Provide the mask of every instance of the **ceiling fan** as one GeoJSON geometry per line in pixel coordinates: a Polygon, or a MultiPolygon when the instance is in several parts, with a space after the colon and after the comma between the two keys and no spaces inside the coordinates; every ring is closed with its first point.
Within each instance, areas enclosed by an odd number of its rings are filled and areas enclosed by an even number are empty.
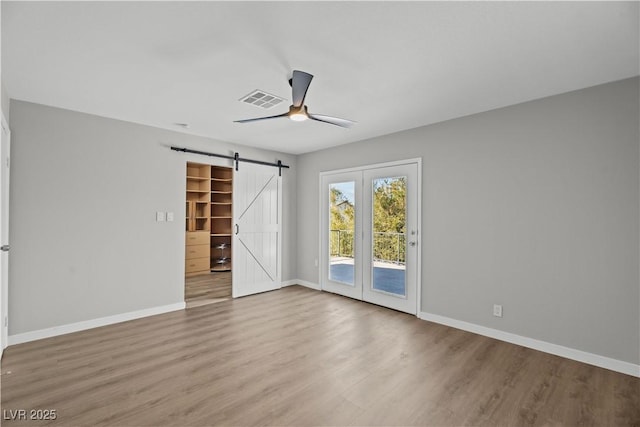
{"type": "Polygon", "coordinates": [[[292,89],[292,100],[293,104],[289,107],[289,111],[279,115],[233,121],[237,123],[243,123],[287,117],[291,120],[296,121],[303,121],[309,119],[321,122],[327,123],[346,128],[353,126],[356,122],[350,120],[338,118],[330,116],[309,113],[305,104],[304,106],[304,101],[308,88],[314,75],[294,69],[292,78],[288,81],[292,89]]]}

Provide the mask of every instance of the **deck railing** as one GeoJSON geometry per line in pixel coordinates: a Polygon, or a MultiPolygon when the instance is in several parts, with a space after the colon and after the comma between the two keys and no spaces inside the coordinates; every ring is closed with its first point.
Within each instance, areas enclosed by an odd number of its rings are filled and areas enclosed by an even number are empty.
{"type": "MultiPolygon", "coordinates": [[[[406,238],[406,233],[384,232],[373,232],[373,257],[374,261],[392,262],[398,264],[405,264],[406,238]]],[[[330,231],[330,256],[335,257],[341,257],[354,258],[353,230],[336,230],[334,229],[330,231]]]]}

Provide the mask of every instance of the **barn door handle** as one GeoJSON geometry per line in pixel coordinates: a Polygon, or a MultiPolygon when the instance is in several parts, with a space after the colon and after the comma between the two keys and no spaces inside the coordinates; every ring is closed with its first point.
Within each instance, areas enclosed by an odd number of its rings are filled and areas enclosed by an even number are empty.
{"type": "Polygon", "coordinates": [[[237,224],[235,224],[235,234],[237,235],[239,232],[239,225],[237,224]]]}

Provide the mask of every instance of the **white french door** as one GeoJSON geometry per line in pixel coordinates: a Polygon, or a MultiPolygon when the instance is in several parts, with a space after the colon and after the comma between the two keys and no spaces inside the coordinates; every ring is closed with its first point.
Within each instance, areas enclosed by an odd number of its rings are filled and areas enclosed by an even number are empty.
{"type": "Polygon", "coordinates": [[[8,336],[8,281],[9,235],[9,183],[10,151],[10,131],[3,114],[0,113],[1,125],[2,133],[0,139],[0,321],[1,327],[0,352],[7,346],[8,336]]]}
{"type": "Polygon", "coordinates": [[[412,314],[417,314],[419,242],[419,159],[406,162],[373,166],[356,170],[321,174],[322,207],[321,216],[321,273],[320,277],[322,289],[412,314]]]}
{"type": "Polygon", "coordinates": [[[322,180],[322,205],[321,214],[322,228],[321,232],[322,250],[322,262],[321,285],[323,290],[362,300],[362,272],[361,265],[362,241],[357,237],[362,236],[362,222],[359,218],[362,201],[362,171],[323,175],[322,180]]]}
{"type": "Polygon", "coordinates": [[[277,168],[249,163],[242,163],[234,174],[233,183],[233,203],[234,231],[232,249],[233,253],[232,296],[237,297],[273,290],[281,287],[281,179],[277,168]]]}

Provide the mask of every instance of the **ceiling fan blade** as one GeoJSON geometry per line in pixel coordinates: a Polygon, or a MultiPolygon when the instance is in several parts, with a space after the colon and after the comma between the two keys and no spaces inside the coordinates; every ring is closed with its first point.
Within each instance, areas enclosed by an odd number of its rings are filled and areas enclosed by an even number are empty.
{"type": "Polygon", "coordinates": [[[324,115],[312,114],[308,114],[310,119],[318,121],[327,123],[346,128],[352,127],[356,122],[350,120],[333,117],[324,115]]]}
{"type": "Polygon", "coordinates": [[[302,106],[308,89],[312,79],[313,79],[313,75],[299,70],[294,70],[292,78],[290,82],[292,89],[292,96],[293,106],[298,107],[302,106]]]}
{"type": "Polygon", "coordinates": [[[257,121],[273,119],[277,118],[286,117],[288,116],[288,113],[283,113],[283,114],[272,116],[263,117],[248,119],[239,120],[233,121],[236,123],[245,123],[257,121]]]}

